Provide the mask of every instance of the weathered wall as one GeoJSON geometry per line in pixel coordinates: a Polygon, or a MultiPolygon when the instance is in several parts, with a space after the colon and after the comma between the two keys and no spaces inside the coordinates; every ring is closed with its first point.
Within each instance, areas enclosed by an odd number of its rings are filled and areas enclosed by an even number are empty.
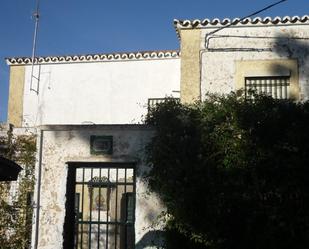
{"type": "Polygon", "coordinates": [[[186,103],[191,103],[197,100],[200,100],[201,93],[200,86],[200,48],[201,30],[189,29],[187,30],[181,30],[181,81],[180,85],[181,87],[181,102],[186,103]]]}
{"type": "Polygon", "coordinates": [[[202,78],[201,82],[202,94],[202,98],[208,92],[228,93],[244,86],[244,80],[239,78],[239,74],[237,66],[241,64],[241,68],[265,68],[259,74],[267,73],[272,72],[276,75],[278,68],[283,66],[286,70],[294,71],[290,76],[299,81],[299,87],[294,87],[294,94],[298,95],[298,99],[308,99],[309,97],[309,33],[308,25],[305,24],[301,25],[257,25],[253,26],[247,25],[226,28],[208,37],[208,49],[205,51],[205,39],[208,33],[215,29],[203,29],[201,33],[202,78]],[[290,69],[288,62],[284,67],[284,60],[293,59],[298,65],[296,71],[293,65],[290,69]],[[247,60],[249,65],[244,65],[247,60]],[[253,61],[256,66],[252,65],[253,61]]]}
{"type": "MultiPolygon", "coordinates": [[[[147,194],[147,187],[141,177],[147,168],[144,164],[143,159],[144,155],[142,150],[154,132],[149,128],[144,126],[58,126],[54,127],[45,127],[43,132],[42,141],[42,175],[39,231],[38,248],[43,249],[58,249],[62,248],[63,238],[63,228],[65,216],[66,184],[68,169],[68,162],[136,162],[136,208],[135,213],[136,217],[135,226],[136,240],[137,248],[147,248],[145,237],[152,233],[153,228],[151,228],[157,216],[163,209],[163,208],[156,196],[147,194]],[[113,135],[113,140],[114,152],[112,156],[90,155],[90,135],[113,135]]],[[[35,223],[32,230],[35,235],[35,223]]],[[[34,234],[32,243],[35,243],[34,234]]]]}
{"type": "Polygon", "coordinates": [[[10,67],[10,77],[9,92],[8,113],[8,123],[12,124],[17,127],[21,127],[22,125],[23,111],[23,96],[24,92],[25,74],[25,67],[23,66],[14,66],[10,67]]]}
{"type": "Polygon", "coordinates": [[[148,98],[163,98],[167,96],[179,97],[180,83],[180,58],[157,59],[97,62],[53,64],[44,64],[40,66],[35,66],[33,74],[41,79],[38,83],[34,78],[32,83],[35,90],[39,82],[39,95],[35,91],[30,91],[31,65],[26,66],[26,78],[24,91],[23,110],[23,126],[32,126],[46,124],[81,124],[85,123],[106,124],[129,124],[141,122],[141,117],[147,113],[147,102],[148,98]]]}

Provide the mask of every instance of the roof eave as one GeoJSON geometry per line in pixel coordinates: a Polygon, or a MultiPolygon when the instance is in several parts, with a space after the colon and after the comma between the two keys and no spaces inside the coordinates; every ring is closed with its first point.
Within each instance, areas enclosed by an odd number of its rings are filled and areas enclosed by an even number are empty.
{"type": "Polygon", "coordinates": [[[290,17],[286,16],[282,18],[280,17],[264,17],[266,18],[257,17],[252,19],[250,18],[243,18],[245,19],[238,18],[230,19],[226,18],[221,20],[217,18],[211,20],[207,19],[199,20],[201,19],[187,20],[182,20],[174,19],[174,25],[176,32],[182,29],[208,28],[214,28],[226,26],[233,24],[233,26],[241,26],[270,25],[282,25],[305,24],[309,24],[309,15],[305,15],[301,17],[297,16],[290,17]]]}
{"type": "MultiPolygon", "coordinates": [[[[168,59],[172,59],[179,58],[179,50],[161,50],[159,51],[151,51],[131,52],[103,54],[97,54],[75,55],[53,56],[48,56],[36,57],[34,60],[34,64],[46,64],[69,63],[92,62],[124,61],[145,60],[168,59]]],[[[9,66],[20,65],[32,65],[32,58],[28,57],[12,57],[10,58],[6,58],[6,62],[9,66]]]]}

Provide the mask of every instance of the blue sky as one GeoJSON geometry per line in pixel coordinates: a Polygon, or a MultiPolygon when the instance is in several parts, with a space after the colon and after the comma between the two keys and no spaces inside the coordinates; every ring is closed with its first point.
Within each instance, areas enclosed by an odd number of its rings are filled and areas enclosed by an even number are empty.
{"type": "MultiPolygon", "coordinates": [[[[230,18],[245,16],[278,0],[220,0],[216,1],[202,0],[157,0],[153,1],[147,0],[115,0],[111,1],[93,0],[41,0],[41,13],[37,55],[55,55],[116,52],[152,50],[179,49],[179,44],[173,26],[173,18],[179,19],[230,18]]],[[[7,115],[7,104],[9,73],[9,68],[6,64],[4,58],[18,56],[31,56],[34,22],[31,18],[32,13],[35,7],[35,0],[0,0],[0,121],[6,121],[7,115]]],[[[309,0],[289,0],[259,15],[260,16],[289,16],[309,14],[309,0]]]]}

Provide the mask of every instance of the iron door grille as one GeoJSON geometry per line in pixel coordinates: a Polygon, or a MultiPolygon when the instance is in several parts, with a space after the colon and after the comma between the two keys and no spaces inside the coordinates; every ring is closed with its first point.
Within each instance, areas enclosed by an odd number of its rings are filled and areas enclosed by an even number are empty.
{"type": "Polygon", "coordinates": [[[74,204],[75,216],[74,249],[133,249],[135,243],[134,239],[135,203],[135,175],[134,168],[127,165],[122,167],[80,167],[76,168],[75,181],[75,197],[74,204]]]}
{"type": "Polygon", "coordinates": [[[246,99],[252,99],[254,98],[254,94],[265,94],[270,96],[276,99],[289,99],[290,77],[288,76],[274,76],[272,77],[246,77],[245,80],[245,95],[246,99]]]}

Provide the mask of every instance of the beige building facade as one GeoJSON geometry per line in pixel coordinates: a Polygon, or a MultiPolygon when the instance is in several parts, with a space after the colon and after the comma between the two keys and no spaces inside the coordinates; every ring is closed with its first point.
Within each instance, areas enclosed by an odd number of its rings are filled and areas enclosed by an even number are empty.
{"type": "Polygon", "coordinates": [[[201,20],[175,20],[174,24],[181,43],[181,98],[183,102],[187,102],[204,99],[207,93],[221,93],[226,94],[232,91],[245,90],[252,88],[259,93],[263,92],[278,98],[292,98],[298,100],[307,100],[309,96],[308,70],[309,66],[308,58],[309,54],[309,16],[302,17],[266,18],[223,20],[216,19],[212,20],[207,19],[201,20]]]}

